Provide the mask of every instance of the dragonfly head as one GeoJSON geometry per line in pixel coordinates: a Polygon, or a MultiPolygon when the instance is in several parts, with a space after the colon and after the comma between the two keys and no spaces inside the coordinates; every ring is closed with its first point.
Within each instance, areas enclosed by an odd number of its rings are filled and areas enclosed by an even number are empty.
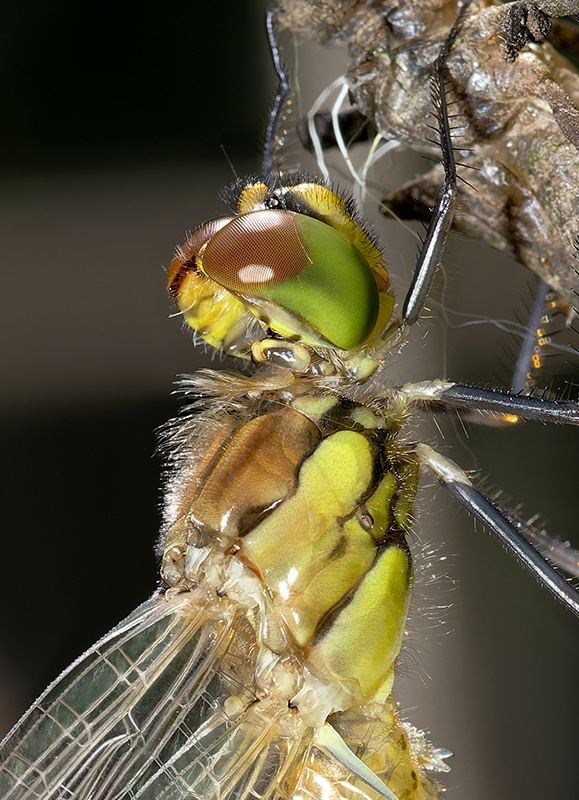
{"type": "Polygon", "coordinates": [[[231,355],[249,357],[254,342],[271,336],[313,348],[323,356],[326,351],[354,352],[378,342],[391,317],[394,303],[388,273],[378,246],[359,220],[353,205],[327,186],[299,177],[294,182],[269,186],[259,180],[239,183],[230,190],[235,199],[235,213],[206,223],[196,230],[179,249],[168,270],[169,290],[187,323],[209,344],[231,355]]]}

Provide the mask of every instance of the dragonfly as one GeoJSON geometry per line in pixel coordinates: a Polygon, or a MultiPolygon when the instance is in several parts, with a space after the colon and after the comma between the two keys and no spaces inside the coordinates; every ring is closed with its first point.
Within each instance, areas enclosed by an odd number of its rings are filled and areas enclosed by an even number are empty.
{"type": "MultiPolygon", "coordinates": [[[[127,645],[134,633],[136,640],[145,633],[159,643],[160,651],[164,650],[160,645],[162,637],[161,628],[166,634],[165,642],[166,648],[165,652],[168,657],[177,651],[177,644],[172,638],[184,617],[186,616],[190,623],[190,630],[182,629],[183,643],[187,640],[187,645],[192,645],[192,639],[187,639],[189,634],[193,635],[195,630],[203,630],[203,635],[207,634],[206,651],[201,647],[196,651],[195,660],[196,670],[202,666],[197,661],[201,652],[207,652],[207,658],[211,659],[212,653],[217,658],[215,647],[219,648],[224,646],[225,639],[233,634],[231,630],[223,633],[224,638],[216,645],[216,641],[222,632],[216,631],[213,622],[219,627],[219,623],[224,621],[219,615],[214,621],[206,619],[203,612],[196,616],[189,613],[192,606],[194,607],[198,600],[188,596],[195,594],[196,587],[192,586],[185,591],[178,591],[181,589],[179,573],[179,564],[182,555],[173,548],[179,548],[179,544],[171,543],[165,552],[164,561],[164,571],[166,582],[174,588],[174,592],[169,591],[170,595],[168,599],[163,598],[164,605],[159,603],[160,598],[156,597],[124,622],[103,641],[101,647],[106,647],[107,643],[112,646],[110,663],[105,664],[100,661],[95,668],[104,674],[107,666],[112,666],[115,671],[122,669],[122,663],[113,662],[112,655],[128,654],[127,645]],[[125,643],[121,651],[115,648],[118,641],[124,638],[125,643]],[[162,607],[164,611],[158,611],[162,607]],[[185,609],[189,609],[186,613],[185,609]]],[[[223,709],[228,720],[233,721],[239,718],[240,714],[243,718],[243,722],[239,723],[239,730],[248,737],[246,744],[250,745],[249,753],[252,746],[256,747],[256,741],[259,741],[260,731],[268,726],[261,724],[265,721],[261,717],[260,707],[255,698],[244,691],[251,685],[251,675],[247,675],[243,670],[247,668],[247,656],[255,647],[252,637],[255,637],[255,631],[250,625],[241,625],[234,631],[235,635],[230,646],[228,643],[227,656],[224,660],[226,665],[220,660],[220,669],[215,677],[217,684],[222,679],[227,683],[228,697],[223,694],[218,698],[214,697],[217,703],[223,701],[223,709]],[[236,694],[230,691],[232,686],[236,686],[236,694]],[[247,723],[247,731],[243,730],[247,723]],[[243,678],[248,677],[247,683],[243,678]]],[[[363,767],[357,761],[351,762],[346,760],[351,757],[343,749],[343,736],[342,743],[328,730],[321,731],[316,741],[317,753],[317,759],[322,758],[326,765],[334,758],[337,764],[350,775],[357,775],[353,782],[359,781],[365,787],[364,791],[369,792],[372,797],[372,789],[368,789],[368,782],[372,779],[364,771],[363,767]]],[[[190,702],[186,708],[181,708],[182,713],[191,713],[191,718],[183,719],[179,722],[179,735],[184,736],[191,724],[199,725],[196,730],[200,730],[198,714],[202,719],[215,710],[208,699],[212,694],[214,687],[208,684],[201,692],[199,685],[190,680],[190,671],[182,673],[183,679],[187,678],[188,684],[186,690],[190,702]]],[[[169,775],[173,781],[172,789],[176,794],[181,790],[175,778],[182,766],[178,763],[180,752],[174,751],[170,759],[171,763],[166,765],[166,769],[162,769],[160,777],[155,776],[156,765],[150,762],[141,768],[145,771],[140,774],[144,781],[139,788],[135,788],[135,796],[156,796],[160,796],[155,785],[155,780],[162,780],[169,775]],[[143,778],[144,772],[150,771],[149,775],[143,778]]],[[[123,742],[130,741],[131,736],[135,735],[146,743],[147,739],[144,729],[138,722],[138,712],[147,713],[146,703],[139,706],[135,705],[125,719],[118,731],[107,740],[112,752],[118,745],[120,753],[123,742]]],[[[254,354],[255,360],[259,362],[260,358],[264,361],[287,359],[290,352],[294,358],[298,356],[307,359],[309,357],[308,352],[304,354],[299,343],[290,341],[282,347],[279,342],[284,340],[277,331],[278,337],[273,339],[268,343],[263,344],[263,339],[259,344],[265,348],[260,354],[254,354]]],[[[414,467],[414,456],[409,455],[407,461],[402,453],[401,456],[402,470],[399,466],[398,471],[407,472],[405,488],[411,493],[414,479],[411,474],[414,467]]],[[[218,600],[212,595],[212,604],[221,603],[222,608],[235,597],[236,589],[232,586],[227,587],[225,592],[223,584],[217,594],[218,600]]],[[[193,772],[190,779],[200,782],[207,780],[211,788],[205,791],[202,796],[206,796],[208,791],[212,791],[216,775],[213,769],[206,771],[210,774],[201,774],[203,770],[195,775],[195,769],[199,768],[195,766],[191,768],[193,772]]],[[[115,791],[114,783],[116,777],[111,770],[111,776],[107,775],[108,786],[103,776],[93,791],[109,792],[105,796],[114,796],[113,792],[115,791]]],[[[79,782],[78,791],[86,793],[78,796],[88,796],[89,787],[96,778],[90,776],[89,771],[75,776],[75,780],[79,782]]],[[[206,724],[204,734],[207,742],[215,744],[219,739],[218,719],[206,724]]],[[[274,405],[280,405],[280,400],[275,393],[281,391],[283,396],[287,391],[287,387],[280,387],[273,384],[259,390],[267,393],[272,393],[274,405]]],[[[283,713],[296,716],[295,712],[304,713],[307,702],[301,697],[300,700],[295,702],[290,710],[284,709],[283,713]]],[[[334,377],[330,374],[323,374],[324,364],[324,358],[320,357],[322,373],[318,374],[312,371],[312,378],[319,379],[320,386],[324,386],[324,381],[329,380],[330,386],[334,377]]],[[[215,436],[210,439],[202,440],[195,445],[200,452],[205,452],[205,445],[211,445],[220,446],[215,436]]],[[[153,725],[161,725],[169,721],[164,718],[162,713],[157,715],[149,713],[149,719],[153,725]]],[[[308,380],[310,366],[301,361],[300,380],[308,380]],[[307,370],[302,368],[307,366],[307,370]]],[[[427,745],[424,745],[425,751],[425,758],[435,759],[440,757],[441,753],[433,750],[429,750],[427,745]]],[[[106,741],[103,748],[97,753],[96,748],[92,751],[95,759],[106,759],[106,741]]],[[[55,721],[49,716],[44,719],[49,729],[50,724],[65,725],[63,717],[55,721]]],[[[179,656],[185,662],[190,655],[186,646],[178,649],[179,656]]],[[[172,272],[172,276],[176,279],[184,265],[181,258],[172,272]]],[[[207,412],[202,412],[206,415],[200,418],[211,428],[211,409],[207,412]]],[[[359,421],[352,420],[353,425],[345,426],[345,432],[351,431],[356,435],[356,425],[360,425],[359,421]]],[[[90,652],[79,665],[83,665],[92,670],[90,652]]],[[[165,735],[165,742],[169,742],[167,738],[168,734],[159,729],[154,733],[159,735],[158,742],[161,747],[161,740],[165,735]]],[[[158,668],[159,664],[156,653],[152,649],[149,654],[154,665],[158,668]]],[[[267,212],[263,209],[252,211],[246,211],[246,215],[255,214],[261,214],[261,220],[267,212]]],[[[432,458],[427,448],[420,451],[425,462],[432,458]]],[[[241,558],[234,552],[227,554],[228,558],[235,559],[241,563],[241,558]]],[[[173,686],[175,691],[179,691],[179,676],[177,673],[173,686]]],[[[257,385],[253,379],[248,379],[248,385],[251,392],[257,385]]],[[[227,398],[227,378],[223,383],[224,394],[221,401],[227,398]]],[[[283,327],[286,323],[278,321],[269,320],[270,325],[275,322],[275,327],[283,327]]],[[[257,529],[258,516],[248,527],[252,530],[257,529]]],[[[188,761],[185,752],[187,748],[187,742],[182,742],[184,761],[188,761]]],[[[317,341],[314,345],[308,344],[305,349],[309,347],[314,349],[323,347],[317,341]]],[[[64,683],[60,682],[55,688],[58,693],[64,688],[64,683]]],[[[199,540],[194,547],[201,552],[204,548],[199,540]]],[[[252,185],[254,192],[263,191],[257,183],[252,185]]],[[[59,709],[59,714],[66,714],[65,702],[59,709]]],[[[322,192],[323,187],[319,184],[313,184],[317,187],[315,194],[322,192]]],[[[181,430],[176,434],[177,438],[184,436],[188,433],[181,430]]],[[[283,777],[279,772],[274,779],[282,783],[283,777]]],[[[324,414],[329,422],[331,421],[331,413],[325,410],[324,414]]],[[[556,415],[562,410],[563,406],[554,406],[556,415]]],[[[207,517],[203,516],[199,523],[209,524],[207,517]]],[[[298,412],[306,419],[310,419],[303,409],[298,412]]],[[[281,199],[273,193],[269,202],[281,199]]],[[[319,766],[315,765],[311,772],[319,774],[319,766]]],[[[146,753],[142,752],[139,756],[143,762],[147,757],[146,753]]],[[[285,675],[277,675],[276,681],[285,680],[285,675]]],[[[397,512],[399,516],[404,516],[403,509],[399,507],[397,512]]],[[[173,484],[174,493],[179,494],[179,487],[173,484]]],[[[98,713],[99,702],[97,697],[94,708],[98,713]]],[[[379,786],[373,789],[379,793],[385,790],[379,786]]],[[[238,598],[239,604],[244,607],[244,598],[238,598]]],[[[400,553],[405,552],[405,547],[395,548],[400,553]]],[[[366,406],[361,406],[362,413],[369,410],[366,406]]],[[[365,362],[360,365],[355,368],[365,369],[365,362]]],[[[333,203],[340,205],[337,199],[331,197],[333,203]]],[[[127,680],[132,681],[134,676],[129,673],[127,680]]],[[[398,328],[394,328],[391,333],[396,336],[398,328]]],[[[285,410],[287,411],[289,407],[284,397],[285,410]]],[[[256,771],[262,763],[258,758],[256,771]]],[[[173,667],[178,671],[178,663],[173,663],[173,667]]],[[[92,699],[87,695],[86,700],[90,704],[92,699]]],[[[240,346],[238,341],[234,341],[234,347],[240,346]]],[[[436,470],[436,459],[431,464],[436,470]]],[[[337,435],[332,433],[325,441],[330,441],[332,435],[337,435]]],[[[238,545],[234,542],[229,546],[234,548],[238,545]]],[[[198,391],[203,389],[203,384],[199,384],[198,391]]],[[[303,459],[304,466],[310,456],[303,459]]],[[[221,724],[228,724],[222,717],[221,724]]],[[[368,525],[370,521],[366,519],[363,524],[368,525]]],[[[198,746],[192,742],[190,746],[195,748],[198,746]]],[[[285,499],[279,507],[284,508],[285,499]]],[[[282,371],[288,368],[278,366],[282,371]]],[[[106,676],[99,673],[99,679],[106,676]]],[[[390,422],[394,422],[394,418],[390,416],[390,422]]],[[[181,453],[177,458],[181,458],[185,454],[181,453]]],[[[222,753],[223,757],[227,757],[228,753],[222,753]]],[[[68,790],[73,791],[71,783],[68,790]]],[[[544,403],[543,410],[549,405],[544,403]]],[[[244,753],[247,761],[247,749],[244,753]]],[[[268,210],[275,211],[275,206],[268,210]]],[[[93,651],[91,655],[95,655],[97,651],[93,651]]],[[[276,756],[280,756],[276,748],[276,756]]],[[[307,392],[304,399],[308,400],[307,392]]],[[[513,402],[508,399],[503,402],[513,402]]],[[[260,417],[253,417],[253,419],[260,419],[260,417]]],[[[299,753],[295,756],[299,760],[299,753]]],[[[237,218],[242,219],[244,214],[237,218]]],[[[216,335],[213,331],[210,336],[216,335]]],[[[461,485],[467,486],[468,482],[461,485]]],[[[195,644],[200,644],[196,639],[195,644]]],[[[73,699],[70,694],[68,699],[73,699]]],[[[363,725],[367,724],[366,718],[363,725]]],[[[271,382],[274,378],[268,378],[271,382]]],[[[389,478],[390,484],[393,478],[389,478]]],[[[202,554],[196,554],[201,558],[202,554]]],[[[221,791],[227,792],[227,788],[221,791]]],[[[319,354],[315,353],[317,359],[319,354]]],[[[304,470],[304,481],[306,473],[304,470]]],[[[567,591],[562,587],[563,592],[567,591]]],[[[244,190],[248,190],[247,185],[244,190]]],[[[331,396],[334,391],[330,391],[331,396]]],[[[226,408],[224,413],[228,413],[226,408]]],[[[212,433],[217,433],[214,429],[212,433]]],[[[313,452],[318,452],[318,448],[313,452]]],[[[288,680],[292,680],[290,675],[288,680]]],[[[98,691],[98,686],[94,686],[98,691]]],[[[323,729],[323,725],[318,727],[323,729]]],[[[261,780],[266,780],[267,776],[261,780]]],[[[334,775],[333,780],[337,780],[334,775]]],[[[299,408],[296,404],[295,409],[299,408]]],[[[182,779],[189,780],[187,777],[182,779]]],[[[196,418],[197,423],[200,420],[196,418]]],[[[287,744],[287,735],[285,739],[287,744]]],[[[196,574],[193,570],[192,574],[196,574]]]]}

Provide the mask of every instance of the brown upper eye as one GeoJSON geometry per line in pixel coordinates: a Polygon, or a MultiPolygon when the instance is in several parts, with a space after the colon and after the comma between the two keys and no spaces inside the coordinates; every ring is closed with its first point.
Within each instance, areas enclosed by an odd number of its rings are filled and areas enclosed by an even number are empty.
{"type": "Polygon", "coordinates": [[[203,270],[208,276],[227,289],[240,294],[250,294],[273,284],[284,281],[297,275],[309,262],[305,244],[296,219],[297,213],[284,210],[265,210],[252,212],[236,217],[213,236],[206,246],[203,256],[203,270]]]}
{"type": "Polygon", "coordinates": [[[198,228],[189,236],[184,244],[179,248],[168,269],[167,276],[167,283],[170,294],[176,299],[184,279],[188,272],[198,267],[200,254],[208,241],[212,240],[218,231],[230,222],[234,217],[222,217],[208,222],[198,228]]]}

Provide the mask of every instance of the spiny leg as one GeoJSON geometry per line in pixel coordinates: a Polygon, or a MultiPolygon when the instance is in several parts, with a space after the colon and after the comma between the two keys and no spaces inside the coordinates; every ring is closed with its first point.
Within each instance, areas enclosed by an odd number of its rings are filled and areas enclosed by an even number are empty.
{"type": "MultiPolygon", "coordinates": [[[[550,337],[545,332],[545,326],[551,322],[553,314],[564,313],[563,309],[565,304],[562,298],[558,296],[544,280],[540,280],[535,290],[535,294],[528,318],[524,326],[524,331],[511,381],[511,393],[516,394],[531,391],[536,385],[537,379],[544,364],[545,356],[542,352],[550,342],[550,337]]],[[[496,416],[492,424],[497,424],[500,420],[496,416]]],[[[567,325],[570,324],[568,313],[567,325]]],[[[482,420],[472,420],[478,423],[482,420]]]]}
{"type": "Polygon", "coordinates": [[[438,192],[426,236],[420,250],[413,277],[403,305],[402,320],[405,325],[412,325],[418,320],[427,299],[433,279],[440,262],[446,239],[452,223],[457,195],[457,176],[448,111],[448,104],[445,89],[445,68],[447,59],[470,1],[466,0],[459,8],[458,14],[439,55],[435,62],[432,86],[432,91],[436,112],[445,179],[438,192]]]}
{"type": "Polygon", "coordinates": [[[517,515],[509,516],[524,535],[548,561],[574,578],[579,579],[579,550],[572,547],[570,543],[561,541],[549,535],[546,530],[536,527],[533,521],[520,520],[517,515]]]}
{"type": "Polygon", "coordinates": [[[277,139],[278,127],[283,108],[290,89],[290,84],[288,74],[283,64],[279,45],[275,31],[275,25],[278,9],[273,7],[266,12],[266,26],[269,45],[273,63],[278,80],[274,102],[268,119],[262,164],[262,173],[265,181],[269,183],[274,171],[274,161],[277,139]]]}
{"type": "MultiPolygon", "coordinates": [[[[512,420],[523,419],[574,425],[579,424],[579,404],[524,396],[444,381],[433,381],[405,385],[402,389],[405,401],[427,403],[449,409],[470,412],[469,416],[472,420],[476,412],[483,414],[490,412],[494,416],[512,420]]],[[[508,522],[511,529],[515,530],[535,547],[538,553],[573,577],[579,577],[579,552],[567,544],[559,541],[530,523],[520,519],[508,512],[504,513],[494,506],[508,522]]],[[[486,502],[491,502],[482,496],[486,502]]]]}
{"type": "Polygon", "coordinates": [[[425,444],[416,445],[416,451],[421,462],[431,470],[458,501],[490,531],[507,549],[524,566],[556,597],[579,618],[579,594],[555,568],[548,562],[515,524],[488,498],[475,487],[464,472],[455,463],[441,455],[425,444]]]}
{"type": "Polygon", "coordinates": [[[550,288],[542,279],[537,288],[525,329],[525,333],[519,350],[511,384],[513,393],[521,392],[529,388],[529,381],[533,371],[532,363],[537,343],[537,338],[541,320],[545,313],[545,307],[550,288]]]}
{"type": "Polygon", "coordinates": [[[407,401],[432,404],[455,410],[462,409],[472,412],[477,411],[508,415],[524,419],[575,425],[579,425],[579,403],[559,401],[538,397],[512,394],[508,392],[483,388],[449,381],[438,380],[406,384],[400,389],[407,401]]]}
{"type": "MultiPolygon", "coordinates": [[[[542,322],[545,316],[547,304],[553,304],[549,299],[551,289],[545,281],[539,280],[528,318],[524,326],[524,331],[511,380],[511,393],[515,395],[529,391],[532,387],[534,378],[540,367],[542,360],[538,355],[543,337],[542,322]]],[[[511,421],[508,416],[493,413],[492,417],[470,417],[470,421],[479,424],[490,424],[494,425],[507,424],[511,421]]]]}

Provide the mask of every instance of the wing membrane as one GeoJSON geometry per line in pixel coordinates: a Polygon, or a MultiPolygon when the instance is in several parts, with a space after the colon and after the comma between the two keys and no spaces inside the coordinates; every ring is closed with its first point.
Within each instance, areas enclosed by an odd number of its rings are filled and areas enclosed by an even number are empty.
{"type": "Polygon", "coordinates": [[[176,748],[180,738],[186,740],[209,707],[220,699],[209,699],[208,688],[232,638],[232,619],[211,619],[206,608],[189,594],[182,594],[168,600],[156,595],[141,606],[65,671],[36,702],[4,742],[0,751],[0,796],[8,800],[112,799],[123,797],[127,788],[132,792],[154,762],[168,758],[167,749],[176,748]]]}
{"type": "MultiPolygon", "coordinates": [[[[169,600],[155,595],[135,611],[65,671],[36,702],[0,746],[0,796],[5,800],[289,800],[298,796],[306,800],[379,800],[379,796],[315,746],[313,731],[288,704],[284,691],[259,696],[254,686],[259,647],[246,609],[225,598],[215,600],[221,607],[210,607],[202,591],[178,594],[169,600]]],[[[365,722],[353,737],[362,753],[376,750],[368,738],[369,730],[365,722]]],[[[435,796],[418,784],[411,800],[435,796]]],[[[389,782],[395,761],[385,770],[379,765],[377,771],[389,782]]],[[[392,733],[392,722],[387,720],[386,729],[392,733]]],[[[396,727],[397,741],[404,733],[396,727]]]]}
{"type": "Polygon", "coordinates": [[[279,787],[295,785],[309,740],[287,730],[287,701],[280,697],[271,702],[259,702],[254,691],[255,635],[242,607],[238,613],[216,614],[186,592],[167,601],[158,595],[143,604],[70,667],[45,692],[3,742],[0,751],[0,796],[5,800],[219,800],[226,798],[261,800],[289,797],[289,791],[279,787]]]}

